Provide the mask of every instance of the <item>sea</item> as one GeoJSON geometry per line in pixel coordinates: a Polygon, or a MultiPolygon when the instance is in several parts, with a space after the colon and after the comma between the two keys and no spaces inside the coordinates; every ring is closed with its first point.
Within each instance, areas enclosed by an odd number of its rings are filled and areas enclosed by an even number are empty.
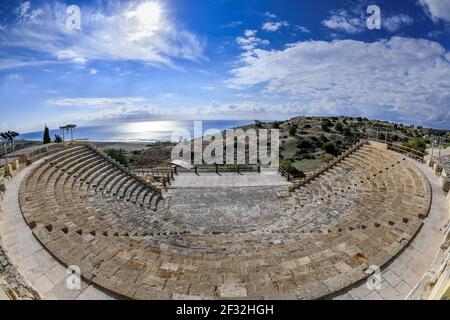
{"type": "MultiPolygon", "coordinates": [[[[190,133],[192,138],[194,137],[194,121],[182,120],[184,121],[158,121],[140,121],[117,123],[107,125],[87,126],[76,127],[73,131],[73,139],[77,140],[101,142],[147,142],[170,141],[174,132],[181,132],[180,130],[186,130],[190,133]]],[[[252,120],[201,120],[202,129],[201,133],[196,132],[196,137],[199,134],[204,135],[205,131],[212,129],[216,129],[220,131],[254,123],[252,120]]],[[[43,139],[43,131],[39,131],[20,134],[17,139],[40,141],[43,139]]],[[[56,135],[64,136],[65,140],[72,139],[70,131],[63,132],[59,129],[50,129],[50,136],[53,141],[56,135]]]]}

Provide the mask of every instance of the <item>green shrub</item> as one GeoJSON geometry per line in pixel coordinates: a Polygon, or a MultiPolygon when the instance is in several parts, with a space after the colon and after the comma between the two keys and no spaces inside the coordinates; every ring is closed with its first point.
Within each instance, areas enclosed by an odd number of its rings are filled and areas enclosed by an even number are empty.
{"type": "Polygon", "coordinates": [[[350,128],[348,127],[344,127],[342,131],[342,134],[345,136],[350,136],[352,132],[350,128]]]}
{"type": "Polygon", "coordinates": [[[280,162],[280,167],[287,171],[290,174],[296,176],[304,176],[304,172],[296,168],[293,164],[291,160],[287,159],[280,162]]]}
{"type": "Polygon", "coordinates": [[[331,142],[327,142],[322,145],[322,149],[326,151],[328,153],[335,156],[337,155],[338,151],[336,147],[335,143],[331,142]]]}
{"type": "Polygon", "coordinates": [[[106,149],[105,152],[106,154],[116,161],[123,165],[127,165],[128,162],[126,157],[122,149],[106,149]]]}
{"type": "Polygon", "coordinates": [[[59,135],[55,134],[54,142],[57,143],[61,143],[62,141],[62,139],[59,135]]]}
{"type": "Polygon", "coordinates": [[[404,146],[421,152],[424,153],[426,149],[426,143],[424,139],[422,138],[414,138],[407,142],[403,142],[402,145],[404,145],[404,146]]]}
{"type": "Polygon", "coordinates": [[[294,136],[296,133],[297,132],[297,128],[294,126],[290,126],[288,130],[289,131],[289,135],[292,136],[294,136]]]}
{"type": "Polygon", "coordinates": [[[330,155],[325,155],[322,159],[323,162],[328,163],[332,161],[333,159],[334,161],[334,157],[330,155]]]}
{"type": "Polygon", "coordinates": [[[315,147],[308,141],[306,140],[302,140],[298,142],[296,146],[298,147],[296,148],[303,149],[311,149],[315,147]]]}
{"type": "Polygon", "coordinates": [[[275,121],[274,123],[273,121],[273,128],[275,129],[279,129],[281,124],[283,123],[279,121],[275,121]]]}
{"type": "Polygon", "coordinates": [[[323,131],[328,132],[332,126],[333,125],[331,121],[328,119],[324,119],[323,121],[322,119],[322,124],[321,126],[323,131]]]}

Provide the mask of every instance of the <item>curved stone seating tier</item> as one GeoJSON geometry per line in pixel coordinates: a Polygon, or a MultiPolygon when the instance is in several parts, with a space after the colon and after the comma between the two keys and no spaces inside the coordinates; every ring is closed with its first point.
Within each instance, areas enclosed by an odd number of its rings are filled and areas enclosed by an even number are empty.
{"type": "Polygon", "coordinates": [[[397,255],[417,233],[428,213],[431,197],[430,187],[426,179],[414,165],[391,152],[368,145],[362,146],[323,173],[291,192],[285,187],[247,187],[188,189],[169,189],[163,197],[125,171],[86,146],[75,146],[47,159],[30,173],[21,186],[20,205],[26,221],[39,241],[58,259],[66,265],[79,265],[84,278],[116,294],[135,299],[149,299],[197,297],[212,298],[281,298],[310,299],[327,297],[365,278],[365,270],[371,265],[383,266],[397,255]]]}

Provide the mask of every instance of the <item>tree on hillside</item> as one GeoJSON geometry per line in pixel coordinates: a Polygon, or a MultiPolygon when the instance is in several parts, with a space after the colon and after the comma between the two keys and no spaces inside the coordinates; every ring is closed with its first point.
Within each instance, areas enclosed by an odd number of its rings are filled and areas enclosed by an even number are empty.
{"type": "Polygon", "coordinates": [[[328,153],[335,156],[337,155],[338,151],[335,144],[332,142],[327,142],[323,144],[322,149],[324,150],[328,153]]]}
{"type": "Polygon", "coordinates": [[[289,134],[290,136],[294,136],[296,134],[297,128],[294,126],[290,126],[288,132],[289,130],[289,134]]]}
{"type": "Polygon", "coordinates": [[[43,138],[43,144],[47,144],[51,143],[51,140],[49,130],[47,126],[45,125],[44,133],[43,138]]]}
{"type": "Polygon", "coordinates": [[[346,136],[350,136],[352,133],[351,129],[348,127],[343,127],[342,132],[343,135],[346,136]]]}
{"type": "Polygon", "coordinates": [[[314,147],[309,141],[305,140],[300,140],[297,144],[297,148],[302,149],[313,149],[314,147]]]}
{"type": "Polygon", "coordinates": [[[341,122],[337,122],[335,126],[335,130],[341,133],[342,133],[344,128],[342,123],[341,122]]]}
{"type": "Polygon", "coordinates": [[[274,123],[273,121],[273,128],[275,129],[279,129],[281,124],[283,123],[279,121],[275,121],[274,123]]]}
{"type": "Polygon", "coordinates": [[[424,139],[420,138],[415,138],[409,141],[410,142],[402,143],[402,144],[407,147],[421,152],[424,153],[426,149],[426,143],[424,139]]]}
{"type": "Polygon", "coordinates": [[[280,167],[282,168],[288,172],[290,174],[299,177],[303,177],[305,176],[303,172],[295,167],[292,162],[291,160],[287,159],[282,161],[281,160],[280,167]]]}
{"type": "Polygon", "coordinates": [[[122,149],[106,149],[105,152],[106,154],[119,163],[123,165],[127,165],[128,163],[128,161],[122,149]]]}
{"type": "Polygon", "coordinates": [[[323,131],[328,132],[330,128],[333,124],[332,123],[329,119],[322,119],[322,124],[321,126],[323,131]]]}

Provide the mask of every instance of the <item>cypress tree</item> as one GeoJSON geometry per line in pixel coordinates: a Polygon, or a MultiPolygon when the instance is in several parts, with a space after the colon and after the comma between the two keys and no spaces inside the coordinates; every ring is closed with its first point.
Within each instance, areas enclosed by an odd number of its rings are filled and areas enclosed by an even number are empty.
{"type": "Polygon", "coordinates": [[[47,144],[51,143],[50,135],[48,127],[45,125],[43,140],[43,144],[47,144]]]}

